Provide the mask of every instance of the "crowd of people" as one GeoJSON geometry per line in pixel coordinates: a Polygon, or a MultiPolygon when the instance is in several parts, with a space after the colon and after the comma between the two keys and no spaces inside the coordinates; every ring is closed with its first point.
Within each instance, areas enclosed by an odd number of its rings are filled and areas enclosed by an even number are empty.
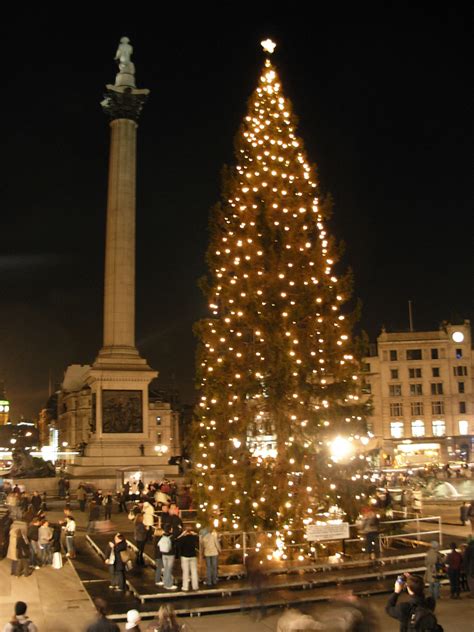
{"type": "MultiPolygon", "coordinates": [[[[105,561],[110,575],[109,590],[126,591],[128,573],[132,568],[147,566],[150,555],[154,562],[154,578],[156,586],[168,591],[199,591],[198,567],[200,558],[206,561],[206,586],[216,586],[218,582],[218,564],[221,547],[219,535],[211,522],[196,530],[182,520],[183,512],[193,510],[193,501],[189,487],[179,489],[175,482],[166,479],[145,484],[140,480],[125,483],[116,494],[81,483],[77,491],[78,512],[85,515],[88,533],[100,532],[104,523],[110,523],[106,531],[115,533],[109,542],[105,561]],[[120,513],[124,514],[120,522],[128,524],[123,533],[117,530],[112,521],[120,513]],[[132,554],[126,539],[132,539],[128,532],[132,532],[137,554],[132,554]],[[176,572],[178,563],[182,573],[176,572]]],[[[21,486],[5,486],[6,502],[10,516],[7,535],[8,543],[7,556],[11,563],[11,575],[26,576],[46,565],[61,569],[63,554],[73,559],[76,555],[75,539],[76,525],[72,511],[72,502],[68,483],[60,479],[57,492],[64,501],[63,518],[48,520],[48,497],[36,491],[29,493],[21,486]]],[[[438,542],[432,541],[425,558],[425,576],[405,574],[399,576],[386,608],[387,614],[399,620],[401,630],[411,630],[410,626],[425,618],[430,625],[437,625],[435,611],[443,579],[448,579],[451,599],[474,598],[474,537],[469,537],[466,543],[459,546],[452,542],[448,553],[442,554],[438,542]],[[407,600],[399,599],[404,590],[408,596],[407,600]]],[[[332,616],[333,628],[325,627],[324,620],[307,613],[291,610],[284,613],[278,623],[278,632],[284,632],[297,629],[378,630],[380,625],[372,610],[365,604],[353,600],[337,607],[332,616]]],[[[388,486],[380,488],[372,504],[365,508],[357,525],[365,544],[365,551],[374,558],[379,556],[380,515],[386,517],[396,504],[388,486]]],[[[156,621],[144,623],[138,610],[128,610],[126,629],[136,631],[173,632],[181,629],[171,608],[163,607],[156,621]]],[[[27,617],[25,602],[17,602],[12,620],[5,625],[4,632],[13,632],[20,629],[36,632],[37,628],[27,617]]],[[[87,632],[115,631],[118,627],[106,618],[106,603],[97,599],[97,620],[87,628],[87,632]]],[[[252,571],[250,555],[247,565],[250,592],[262,592],[262,574],[259,565],[252,571]]],[[[462,524],[469,523],[474,530],[474,501],[461,505],[460,516],[462,524]]]]}
{"type": "Polygon", "coordinates": [[[64,518],[54,521],[49,520],[47,515],[48,507],[45,493],[41,494],[36,490],[31,495],[24,489],[4,483],[3,490],[6,495],[6,505],[8,509],[8,515],[3,522],[2,545],[7,558],[11,561],[11,575],[19,577],[29,576],[33,571],[45,566],[52,566],[57,569],[61,568],[63,564],[63,550],[67,557],[75,558],[75,541],[76,523],[70,509],[64,508],[64,518]]]}

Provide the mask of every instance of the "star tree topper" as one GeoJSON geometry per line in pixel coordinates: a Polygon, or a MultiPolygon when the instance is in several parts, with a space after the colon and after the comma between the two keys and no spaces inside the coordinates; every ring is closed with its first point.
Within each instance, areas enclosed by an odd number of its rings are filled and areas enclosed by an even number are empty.
{"type": "Polygon", "coordinates": [[[270,54],[274,53],[273,52],[276,47],[276,45],[271,39],[267,38],[267,39],[261,42],[261,44],[265,52],[267,52],[270,54]]]}

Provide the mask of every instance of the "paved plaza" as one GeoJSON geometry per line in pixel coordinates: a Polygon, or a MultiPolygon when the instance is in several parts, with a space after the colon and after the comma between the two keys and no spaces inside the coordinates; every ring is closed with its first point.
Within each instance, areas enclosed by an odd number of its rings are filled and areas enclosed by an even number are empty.
{"type": "MultiPolygon", "coordinates": [[[[36,571],[29,577],[11,577],[10,572],[10,561],[5,559],[0,562],[0,625],[6,623],[11,616],[13,605],[18,599],[28,602],[28,612],[31,618],[38,626],[39,632],[81,632],[94,617],[94,608],[71,563],[66,562],[63,568],[58,571],[49,566],[36,571]]],[[[278,619],[283,611],[275,608],[269,610],[268,614],[260,621],[255,621],[255,614],[242,614],[238,613],[189,617],[179,619],[187,624],[189,632],[238,632],[275,631],[278,619]]],[[[443,586],[441,599],[437,608],[437,615],[446,632],[474,632],[474,601],[464,597],[460,602],[448,599],[449,590],[447,586],[443,586]]],[[[445,545],[449,544],[450,535],[466,537],[470,529],[455,523],[456,517],[452,510],[434,506],[429,509],[438,509],[443,513],[447,523],[443,528],[445,545]]],[[[379,614],[383,632],[394,632],[399,630],[398,622],[388,617],[383,610],[389,595],[378,595],[367,598],[379,614]]],[[[305,612],[311,612],[316,617],[323,615],[331,606],[324,602],[305,607],[305,612]]],[[[75,513],[79,528],[83,532],[86,522],[86,516],[77,511],[75,513]]],[[[55,503],[54,511],[49,511],[48,516],[54,521],[62,516],[59,505],[55,503]]],[[[124,515],[113,514],[118,527],[126,520],[124,515]]],[[[121,630],[125,630],[124,624],[120,623],[121,630]]],[[[145,622],[143,629],[149,624],[145,622]]]]}

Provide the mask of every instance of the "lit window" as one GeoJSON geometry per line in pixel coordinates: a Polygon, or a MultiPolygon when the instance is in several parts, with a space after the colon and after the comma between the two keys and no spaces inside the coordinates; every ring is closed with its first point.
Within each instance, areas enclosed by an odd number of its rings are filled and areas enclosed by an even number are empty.
{"type": "Polygon", "coordinates": [[[466,420],[460,420],[459,423],[459,434],[462,435],[468,435],[469,433],[469,422],[466,420]]]}
{"type": "Polygon", "coordinates": [[[421,437],[425,435],[425,425],[423,421],[421,420],[415,420],[411,422],[412,430],[412,436],[417,437],[421,437]]]}
{"type": "Polygon", "coordinates": [[[394,438],[402,438],[404,435],[404,423],[399,421],[392,421],[390,425],[391,436],[394,438]]]}
{"type": "Polygon", "coordinates": [[[444,436],[446,433],[446,424],[444,420],[434,420],[432,423],[433,436],[444,436]]]}

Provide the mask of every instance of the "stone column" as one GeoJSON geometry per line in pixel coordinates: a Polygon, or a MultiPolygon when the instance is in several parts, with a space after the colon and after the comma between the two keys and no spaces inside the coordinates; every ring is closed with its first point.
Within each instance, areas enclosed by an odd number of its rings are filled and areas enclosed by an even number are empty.
{"type": "Polygon", "coordinates": [[[108,85],[105,99],[102,103],[103,109],[111,118],[111,137],[109,167],[105,267],[103,346],[99,354],[98,362],[141,362],[135,344],[135,241],[136,191],[136,134],[138,118],[149,91],[130,87],[108,85]]]}
{"type": "Polygon", "coordinates": [[[136,169],[136,123],[128,119],[116,119],[111,122],[111,139],[109,173],[105,266],[103,350],[112,353],[135,353],[135,191],[136,169]]]}

